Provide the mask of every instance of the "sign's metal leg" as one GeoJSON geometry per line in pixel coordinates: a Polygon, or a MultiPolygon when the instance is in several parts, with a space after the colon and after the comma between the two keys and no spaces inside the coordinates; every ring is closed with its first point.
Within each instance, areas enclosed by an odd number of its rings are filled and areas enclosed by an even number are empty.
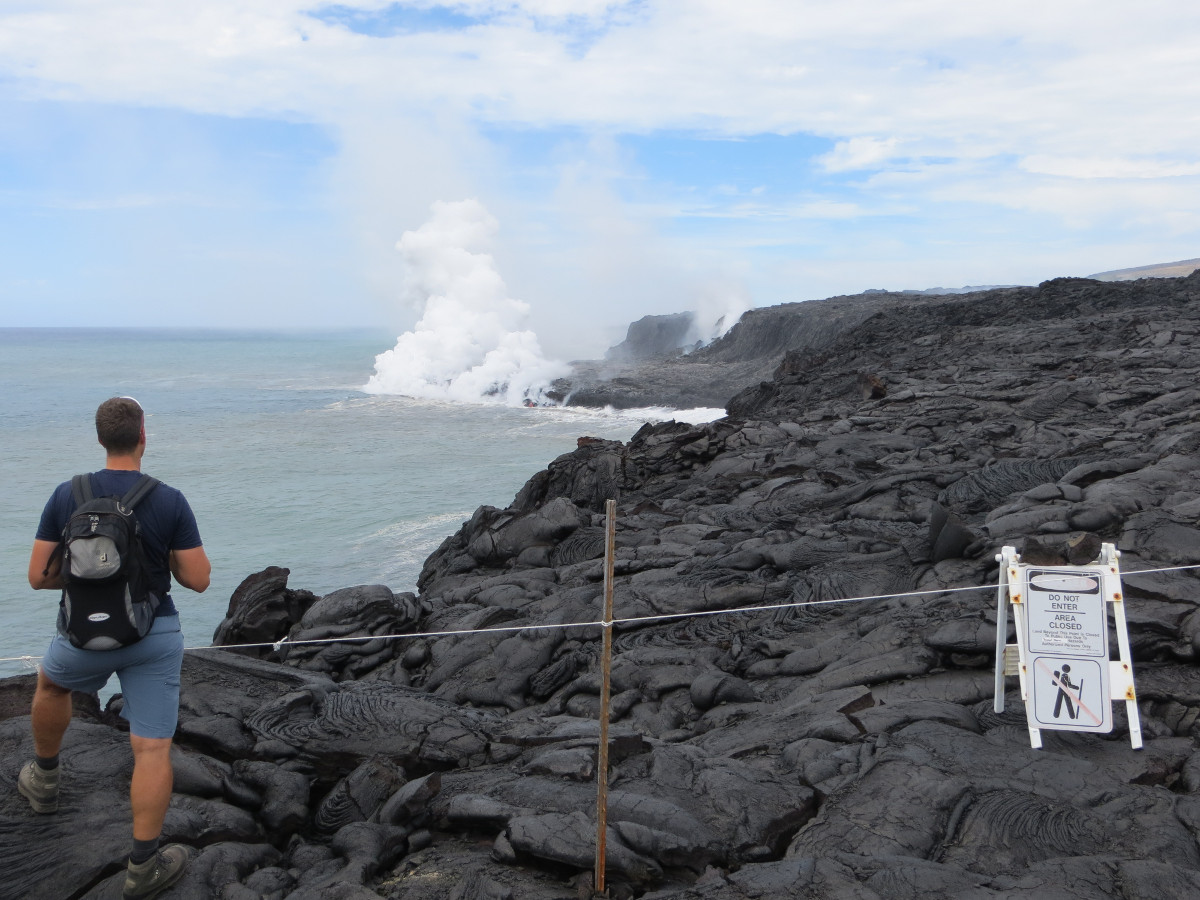
{"type": "Polygon", "coordinates": [[[997,561],[1001,563],[997,596],[995,677],[994,700],[994,711],[998,714],[1005,712],[1005,670],[1006,664],[1005,653],[1007,638],[1007,608],[1009,603],[1008,580],[1008,568],[1006,554],[1011,548],[1005,547],[1003,553],[997,556],[997,561]]]}
{"type": "MultiPolygon", "coordinates": [[[[1029,716],[1028,712],[1031,701],[1029,686],[1029,679],[1033,676],[1028,670],[1028,660],[1022,638],[1025,632],[1025,611],[1020,601],[1013,604],[1014,622],[1018,638],[1018,644],[1020,659],[1018,671],[1022,699],[1027,711],[1027,720],[1029,716]]],[[[1029,730],[1031,746],[1036,749],[1041,747],[1042,743],[1039,729],[1030,725],[1029,730]]]]}
{"type": "Polygon", "coordinates": [[[1114,623],[1116,627],[1120,661],[1128,672],[1128,683],[1125,687],[1122,698],[1113,698],[1125,700],[1131,745],[1133,749],[1141,749],[1143,745],[1139,711],[1136,700],[1136,691],[1133,679],[1132,657],[1128,636],[1128,630],[1121,585],[1118,560],[1120,555],[1113,544],[1105,543],[1102,547],[1102,563],[1109,566],[1113,583],[1107,598],[1112,604],[1114,623]]]}

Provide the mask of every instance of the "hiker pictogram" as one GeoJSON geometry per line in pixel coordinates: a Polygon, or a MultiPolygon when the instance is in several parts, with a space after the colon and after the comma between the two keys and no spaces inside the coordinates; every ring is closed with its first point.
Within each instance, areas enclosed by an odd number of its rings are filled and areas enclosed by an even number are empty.
{"type": "Polygon", "coordinates": [[[1068,730],[1107,730],[1111,721],[1111,703],[1106,695],[1102,669],[1108,662],[1059,656],[1055,657],[1033,657],[1032,671],[1034,719],[1038,726],[1068,730]]]}
{"type": "Polygon", "coordinates": [[[1078,716],[1078,710],[1076,705],[1082,692],[1082,681],[1078,686],[1072,683],[1069,676],[1071,666],[1064,663],[1061,669],[1054,672],[1055,683],[1058,687],[1054,709],[1054,717],[1059,719],[1065,705],[1066,716],[1074,721],[1078,716]]]}

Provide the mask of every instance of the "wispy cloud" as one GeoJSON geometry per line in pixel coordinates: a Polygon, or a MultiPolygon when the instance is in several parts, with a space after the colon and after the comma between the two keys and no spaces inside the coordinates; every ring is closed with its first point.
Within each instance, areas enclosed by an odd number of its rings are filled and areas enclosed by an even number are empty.
{"type": "Polygon", "coordinates": [[[832,172],[840,172],[876,168],[880,168],[894,156],[898,141],[894,138],[883,140],[870,137],[858,137],[838,142],[833,150],[817,160],[825,169],[832,172]]]}
{"type": "Polygon", "coordinates": [[[1103,133],[1109,152],[1131,151],[1148,139],[1145,130],[1113,127],[1118,122],[1159,124],[1155,147],[1182,152],[1194,147],[1197,125],[1184,102],[1200,93],[1194,44],[1200,13],[1180,4],[1129,4],[1105,0],[1057,12],[1029,2],[969,6],[938,0],[905,4],[772,2],[645,3],[471,0],[449,4],[352,2],[323,7],[289,0],[256,3],[215,0],[192,6],[114,0],[97,6],[48,0],[34,10],[0,16],[0,65],[30,93],[60,93],[106,102],[146,102],[232,114],[266,112],[335,120],[343,107],[387,102],[412,111],[440,99],[476,115],[538,128],[569,123],[618,129],[703,128],[725,134],[808,131],[838,138],[848,152],[909,139],[991,153],[1022,146],[1026,153],[1084,145],[1103,133]],[[352,21],[417,21],[419,28],[349,29],[352,21]],[[569,50],[579,35],[590,37],[589,51],[580,57],[569,50]]]}
{"type": "MultiPolygon", "coordinates": [[[[82,108],[168,110],[226,119],[306,123],[331,135],[328,193],[333,213],[363,252],[357,264],[382,293],[396,275],[392,246],[400,233],[421,224],[432,201],[480,196],[501,221],[498,252],[542,254],[541,259],[509,260],[512,286],[551,319],[556,293],[567,289],[598,298],[546,255],[583,263],[605,289],[645,305],[676,303],[701,256],[717,277],[765,270],[746,248],[757,248],[774,260],[780,246],[811,256],[850,242],[885,266],[903,258],[910,279],[941,279],[948,258],[972,258],[987,268],[991,249],[1003,244],[1009,281],[1058,274],[1040,251],[1049,242],[1062,247],[1063,266],[1087,258],[1084,244],[1115,246],[1103,220],[1124,231],[1130,254],[1158,245],[1165,256],[1194,256],[1200,148],[1200,6],[1167,0],[967,3],[945,0],[881,3],[876,0],[456,0],[350,0],[332,4],[300,0],[208,0],[199,4],[42,0],[0,10],[0,98],[12,103],[70,103],[82,108]],[[629,266],[625,280],[615,279],[601,250],[569,241],[608,241],[611,263],[629,266]],[[755,156],[730,153],[730,142],[746,142],[755,156]],[[676,275],[651,275],[652,256],[676,275]],[[838,230],[828,237],[809,227],[823,221],[838,230]],[[937,250],[943,238],[955,244],[954,255],[937,250]]],[[[126,186],[81,197],[151,198],[171,191],[126,186]]],[[[17,127],[0,125],[0,152],[23,153],[17,127]]],[[[788,285],[758,281],[769,303],[788,285]]]]}
{"type": "Polygon", "coordinates": [[[1123,158],[1117,157],[1057,157],[1045,155],[1031,155],[1021,159],[1021,168],[1032,173],[1079,179],[1153,179],[1200,175],[1200,161],[1170,160],[1132,156],[1123,158]]]}

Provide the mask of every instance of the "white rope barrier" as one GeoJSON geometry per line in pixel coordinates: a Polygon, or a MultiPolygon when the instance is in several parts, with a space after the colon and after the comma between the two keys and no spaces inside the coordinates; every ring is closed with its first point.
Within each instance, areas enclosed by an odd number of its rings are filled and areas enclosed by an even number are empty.
{"type": "MultiPolygon", "coordinates": [[[[186,647],[185,651],[248,649],[270,647],[276,651],[288,646],[368,642],[378,640],[423,639],[481,634],[498,634],[574,628],[601,628],[611,623],[600,620],[582,622],[514,625],[475,629],[453,629],[425,632],[412,632],[381,635],[362,635],[289,641],[285,638],[279,641],[186,647]]],[[[975,591],[995,591],[996,585],[990,584],[819,600],[797,601],[765,605],[614,618],[610,621],[613,626],[679,620],[693,618],[775,611],[808,607],[879,600],[910,598],[975,591]]],[[[1121,572],[1122,579],[1137,575],[1177,572],[1200,569],[1200,564],[1121,572]]],[[[24,656],[0,657],[0,662],[21,662],[32,669],[41,656],[24,656]]]]}

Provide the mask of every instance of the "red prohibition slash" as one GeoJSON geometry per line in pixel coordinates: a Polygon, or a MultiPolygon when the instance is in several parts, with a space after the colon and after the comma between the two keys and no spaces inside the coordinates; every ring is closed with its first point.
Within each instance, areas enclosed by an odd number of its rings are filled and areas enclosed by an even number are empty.
{"type": "Polygon", "coordinates": [[[1045,664],[1041,658],[1036,661],[1037,666],[1049,676],[1053,685],[1066,693],[1069,698],[1073,701],[1081,712],[1086,712],[1088,716],[1094,720],[1094,724],[1099,725],[1103,722],[1102,717],[1099,717],[1081,702],[1080,696],[1072,691],[1069,687],[1063,685],[1050,669],[1045,664]]]}

